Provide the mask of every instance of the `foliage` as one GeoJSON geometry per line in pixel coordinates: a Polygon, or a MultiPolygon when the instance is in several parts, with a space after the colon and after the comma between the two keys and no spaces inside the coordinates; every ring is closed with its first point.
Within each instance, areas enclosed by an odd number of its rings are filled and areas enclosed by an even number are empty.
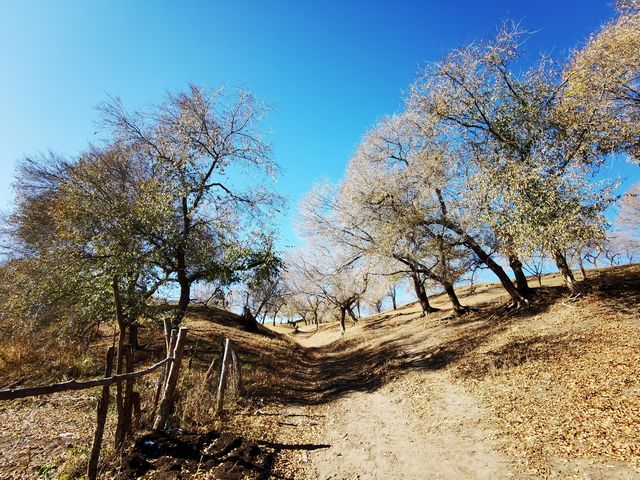
{"type": "Polygon", "coordinates": [[[233,97],[191,86],[190,92],[169,95],[164,103],[145,112],[127,113],[117,99],[102,106],[104,146],[90,148],[76,159],[66,160],[51,154],[25,159],[21,164],[15,184],[18,205],[9,219],[8,236],[12,261],[5,264],[6,279],[0,286],[5,292],[3,319],[18,324],[33,323],[39,325],[54,322],[72,327],[68,333],[77,333],[113,315],[114,305],[121,328],[151,314],[150,298],[178,283],[182,298],[173,319],[179,323],[191,299],[191,284],[210,280],[225,285],[240,281],[251,270],[256,275],[272,263],[271,236],[257,231],[277,208],[279,200],[266,186],[242,185],[239,168],[250,167],[269,177],[277,170],[270,157],[270,147],[262,139],[256,127],[264,110],[248,92],[240,91],[233,97]]]}
{"type": "Polygon", "coordinates": [[[567,115],[568,88],[554,60],[544,58],[523,73],[516,72],[515,65],[521,55],[523,32],[515,25],[506,24],[492,41],[475,44],[453,51],[441,61],[430,66],[414,85],[409,103],[410,109],[430,118],[427,127],[431,129],[434,116],[444,128],[442,132],[463,161],[462,171],[467,172],[467,207],[474,213],[473,218],[481,225],[487,226],[499,242],[498,247],[505,256],[526,256],[538,248],[551,253],[569,282],[572,276],[565,264],[564,253],[574,245],[591,238],[602,237],[607,227],[603,212],[615,199],[612,182],[593,183],[590,177],[594,169],[603,162],[606,149],[602,143],[602,137],[586,123],[567,115]]]}
{"type": "Polygon", "coordinates": [[[636,0],[618,2],[620,14],[617,18],[603,26],[601,30],[590,37],[586,44],[574,53],[570,63],[563,76],[567,86],[560,107],[561,113],[573,127],[574,135],[586,130],[596,135],[601,148],[605,151],[626,151],[637,159],[640,159],[640,11],[636,0]]]}

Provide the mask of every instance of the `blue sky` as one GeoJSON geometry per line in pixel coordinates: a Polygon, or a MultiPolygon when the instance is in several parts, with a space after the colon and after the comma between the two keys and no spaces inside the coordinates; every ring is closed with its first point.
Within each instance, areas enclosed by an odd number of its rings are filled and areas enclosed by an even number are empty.
{"type": "MultiPolygon", "coordinates": [[[[452,48],[492,34],[504,18],[520,21],[525,28],[538,31],[527,43],[527,53],[550,52],[561,57],[613,15],[611,2],[599,0],[506,2],[376,1],[363,2],[241,1],[177,2],[147,1],[58,1],[0,0],[0,206],[6,209],[14,199],[9,187],[16,161],[26,155],[49,149],[69,156],[80,152],[95,138],[96,105],[111,95],[120,96],[130,110],[160,101],[166,92],[184,89],[190,83],[211,86],[245,86],[274,108],[265,124],[283,172],[276,186],[290,198],[290,213],[295,212],[295,204],[318,178],[339,179],[362,134],[382,116],[400,109],[402,95],[423,63],[436,60],[452,48]]],[[[640,168],[618,162],[606,172],[629,176],[629,183],[639,180],[640,168]]],[[[291,234],[289,218],[283,220],[283,242],[288,244],[291,234]]]]}

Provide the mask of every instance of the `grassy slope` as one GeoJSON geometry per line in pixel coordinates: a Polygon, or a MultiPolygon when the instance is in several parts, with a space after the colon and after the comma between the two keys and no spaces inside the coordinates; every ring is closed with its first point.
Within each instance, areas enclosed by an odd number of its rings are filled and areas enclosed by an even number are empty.
{"type": "MultiPolygon", "coordinates": [[[[282,435],[282,419],[275,414],[285,407],[323,405],[350,392],[374,390],[389,382],[397,382],[415,402],[427,402],[429,386],[423,382],[423,372],[445,369],[472,390],[495,414],[496,426],[504,439],[505,452],[520,462],[523,470],[545,475],[568,468],[557,459],[580,458],[613,460],[640,466],[640,451],[634,436],[640,431],[640,306],[640,266],[592,271],[579,298],[567,300],[557,275],[547,277],[538,297],[523,311],[509,311],[504,308],[504,296],[495,284],[479,285],[472,294],[467,287],[459,292],[464,304],[476,306],[476,311],[462,317],[455,317],[446,309],[426,318],[420,317],[415,303],[363,320],[349,328],[342,338],[336,324],[324,324],[317,334],[310,330],[291,336],[287,327],[276,327],[280,335],[260,336],[239,331],[230,316],[212,318],[201,312],[189,316],[191,369],[186,371],[182,382],[189,387],[182,398],[181,415],[188,426],[204,429],[221,426],[271,441],[291,441],[282,435]],[[223,334],[234,340],[244,364],[246,395],[222,426],[211,417],[210,396],[198,386],[209,362],[218,352],[218,336],[223,334]]],[[[77,418],[93,419],[92,402],[59,394],[46,399],[28,400],[0,405],[0,451],[7,452],[0,459],[0,475],[22,471],[28,479],[35,465],[58,464],[87,444],[92,429],[77,427],[77,418]]],[[[159,330],[147,328],[141,338],[150,348],[139,355],[140,365],[162,356],[159,330]]],[[[111,335],[106,331],[91,355],[99,360],[111,335]]],[[[446,298],[435,298],[433,304],[446,308],[446,298]]],[[[65,377],[65,373],[57,369],[51,378],[65,377]]]]}
{"type": "MultiPolygon", "coordinates": [[[[472,294],[462,288],[464,303],[478,307],[478,311],[456,319],[447,309],[427,318],[420,318],[415,304],[372,317],[349,329],[341,341],[335,325],[324,327],[319,334],[300,334],[302,343],[312,347],[310,353],[322,356],[321,366],[315,374],[320,381],[303,401],[324,402],[351,390],[372,390],[388,382],[395,382],[417,403],[429,403],[429,387],[422,372],[443,369],[467,387],[491,409],[507,455],[518,463],[520,472],[546,477],[597,474],[610,479],[618,465],[622,475],[640,475],[640,446],[636,440],[640,427],[640,265],[592,271],[577,298],[568,299],[557,275],[547,276],[531,306],[520,311],[508,311],[503,306],[504,295],[493,285],[482,285],[472,294]]],[[[445,298],[434,300],[436,306],[446,307],[445,298]]]]}

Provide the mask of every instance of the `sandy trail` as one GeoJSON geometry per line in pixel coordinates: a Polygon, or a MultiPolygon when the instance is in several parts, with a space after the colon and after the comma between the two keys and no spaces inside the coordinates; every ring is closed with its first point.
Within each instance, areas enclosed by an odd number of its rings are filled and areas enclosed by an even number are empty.
{"type": "Polygon", "coordinates": [[[409,396],[412,379],[407,378],[374,392],[354,393],[326,405],[326,443],[332,447],[313,454],[310,459],[314,465],[319,479],[482,479],[504,478],[510,475],[510,463],[498,453],[493,431],[488,424],[486,411],[461,386],[452,382],[445,372],[434,372],[422,377],[421,382],[429,381],[430,400],[418,400],[409,396]]]}

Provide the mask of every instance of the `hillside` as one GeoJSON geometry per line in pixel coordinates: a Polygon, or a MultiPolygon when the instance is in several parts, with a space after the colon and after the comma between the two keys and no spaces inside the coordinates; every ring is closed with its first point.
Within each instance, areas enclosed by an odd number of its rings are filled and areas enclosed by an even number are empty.
{"type": "MultiPolygon", "coordinates": [[[[180,415],[185,428],[205,432],[215,429],[251,439],[262,449],[273,454],[269,464],[245,465],[248,478],[640,478],[640,450],[636,438],[640,423],[640,265],[591,271],[579,295],[568,299],[556,275],[547,276],[530,306],[520,310],[508,310],[499,288],[492,283],[459,290],[462,303],[475,309],[462,317],[452,316],[443,297],[432,302],[443,310],[423,318],[414,303],[349,325],[343,337],[337,324],[322,324],[319,331],[307,326],[295,335],[289,327],[277,326],[271,336],[242,333],[230,320],[221,325],[206,315],[193,313],[186,321],[190,329],[190,367],[182,381],[185,388],[180,415]],[[220,422],[211,415],[213,395],[198,386],[204,370],[218,351],[218,337],[222,334],[233,339],[243,361],[246,395],[230,408],[220,422]]],[[[56,394],[50,397],[0,403],[0,478],[31,478],[45,466],[53,477],[79,463],[91,438],[94,396],[56,394]]],[[[139,364],[161,355],[159,332],[148,327],[141,336],[147,350],[140,352],[139,364]]],[[[107,331],[94,347],[100,357],[111,336],[107,331]]]]}

